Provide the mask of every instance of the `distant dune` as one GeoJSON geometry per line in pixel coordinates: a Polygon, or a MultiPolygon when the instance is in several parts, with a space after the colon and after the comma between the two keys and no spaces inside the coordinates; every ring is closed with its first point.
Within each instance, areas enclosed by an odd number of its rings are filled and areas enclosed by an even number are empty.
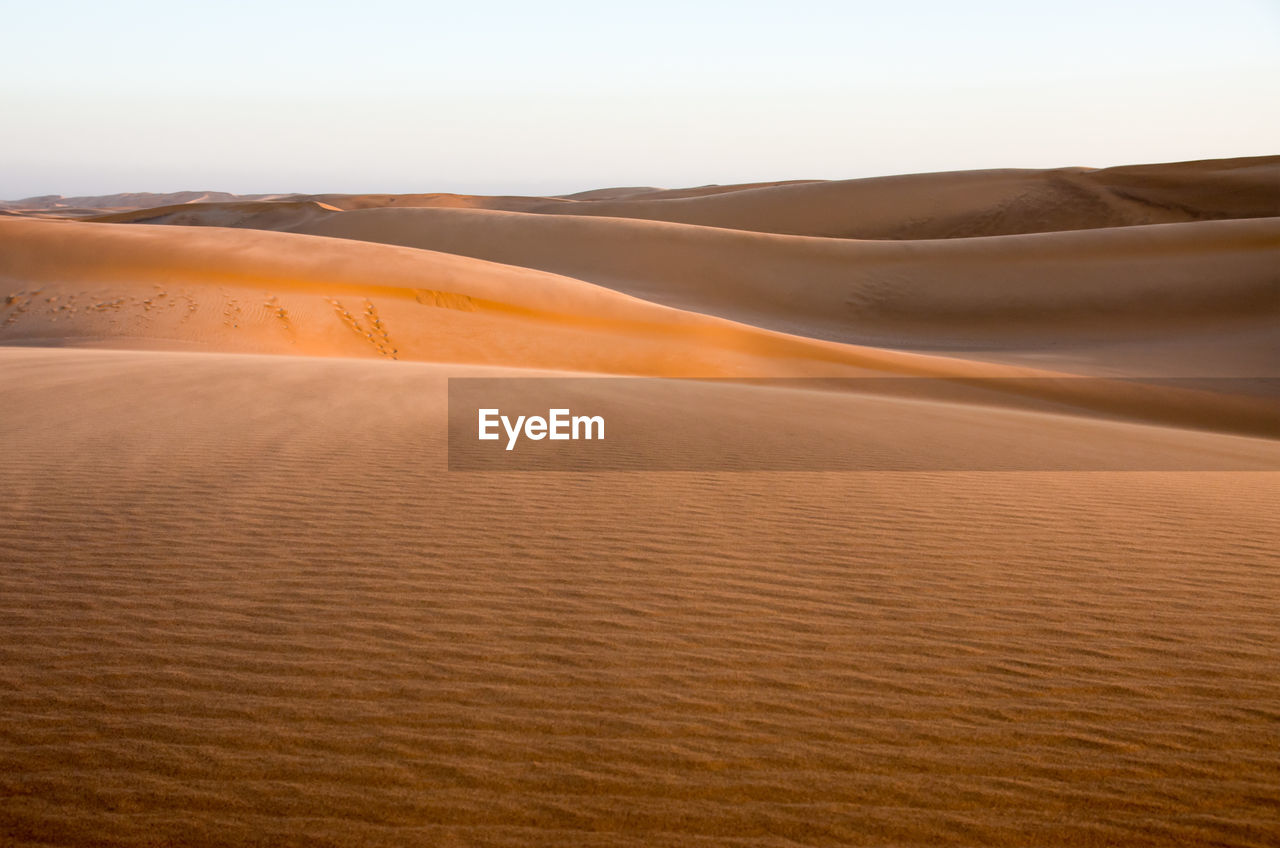
{"type": "Polygon", "coordinates": [[[0,209],[23,210],[38,212],[71,213],[83,213],[110,209],[127,210],[178,204],[270,199],[278,196],[265,194],[249,195],[239,195],[223,192],[197,191],[183,191],[161,194],[143,192],[93,196],[65,197],[58,195],[46,195],[10,201],[0,201],[0,209]]]}
{"type": "MultiPolygon", "coordinates": [[[[1200,162],[1135,168],[977,171],[887,177],[844,181],[784,183],[702,195],[664,197],[643,195],[632,198],[581,203],[487,199],[483,208],[649,219],[784,234],[869,239],[953,238],[1248,217],[1280,217],[1280,199],[1275,188],[1280,179],[1280,156],[1251,159],[1200,162]]],[[[325,201],[341,208],[359,208],[358,204],[328,195],[325,201]]],[[[395,205],[420,205],[401,201],[395,205]]]]}
{"type": "Polygon", "coordinates": [[[140,223],[194,226],[275,229],[290,229],[303,225],[327,212],[338,212],[337,207],[316,201],[282,200],[268,201],[231,200],[220,202],[183,203],[94,215],[87,219],[97,223],[140,223]]]}
{"type": "MultiPolygon", "coordinates": [[[[781,234],[870,239],[917,239],[952,238],[1253,217],[1280,217],[1280,156],[1108,168],[1011,169],[907,175],[837,181],[800,180],[669,190],[646,188],[602,189],[558,197],[478,196],[450,194],[406,194],[232,195],[216,192],[183,192],[166,195],[127,194],[90,198],[41,197],[0,203],[0,209],[86,214],[98,209],[120,211],[184,204],[256,200],[293,202],[313,201],[344,210],[386,207],[446,207],[646,219],[781,234]]],[[[227,226],[214,207],[210,225],[227,226]]],[[[182,223],[201,223],[193,216],[182,223]]]]}
{"type": "Polygon", "coordinates": [[[1005,170],[684,188],[615,187],[555,197],[406,194],[233,195],[217,192],[33,198],[0,204],[0,798],[0,843],[18,845],[936,846],[1273,845],[1280,736],[1280,524],[1280,156],[1101,169],[1005,170]],[[620,473],[449,471],[448,380],[468,377],[526,378],[531,392],[564,377],[648,377],[657,394],[628,394],[637,381],[592,379],[583,391],[657,446],[620,473]],[[857,471],[739,473],[785,452],[856,459],[857,471]],[[706,444],[715,466],[655,472],[706,444]]]}

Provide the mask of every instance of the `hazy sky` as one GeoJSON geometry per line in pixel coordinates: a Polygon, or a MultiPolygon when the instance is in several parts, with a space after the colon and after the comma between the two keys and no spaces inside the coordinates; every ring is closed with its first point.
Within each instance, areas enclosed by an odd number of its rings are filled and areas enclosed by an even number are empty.
{"type": "Polygon", "coordinates": [[[798,178],[838,178],[966,168],[1115,164],[1280,153],[1280,0],[1009,0],[715,2],[506,0],[438,3],[408,0],[201,2],[166,0],[0,0],[0,198],[208,188],[238,192],[425,191],[560,193],[609,185],[684,185],[798,178]]]}

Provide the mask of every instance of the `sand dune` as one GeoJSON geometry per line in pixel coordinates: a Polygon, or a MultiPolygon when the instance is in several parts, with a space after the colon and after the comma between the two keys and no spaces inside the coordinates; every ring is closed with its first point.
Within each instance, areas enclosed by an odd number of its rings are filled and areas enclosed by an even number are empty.
{"type": "MultiPolygon", "coordinates": [[[[76,216],[92,215],[97,208],[118,211],[182,204],[198,206],[207,201],[316,202],[344,210],[390,207],[446,207],[646,219],[780,234],[869,239],[937,239],[1253,217],[1280,217],[1280,157],[1272,156],[1108,168],[1003,169],[906,175],[834,181],[798,180],[668,190],[641,188],[603,189],[556,197],[484,196],[442,193],[406,194],[229,195],[212,192],[184,192],[168,195],[114,195],[97,198],[33,198],[0,204],[0,208],[72,214],[59,207],[83,207],[76,216]]],[[[226,226],[224,211],[215,206],[209,210],[209,225],[226,226]]],[[[203,224],[198,210],[193,209],[183,223],[203,224]]]]}
{"type": "MultiPolygon", "coordinates": [[[[431,251],[275,232],[11,220],[0,222],[0,238],[6,245],[0,278],[14,282],[3,306],[0,339],[13,343],[74,344],[370,357],[632,375],[704,377],[790,377],[898,375],[992,379],[1070,376],[1044,367],[1035,369],[832,342],[782,333],[644,301],[577,279],[431,251]]],[[[1097,381],[1041,382],[1029,386],[1035,396],[1078,405],[1084,410],[1269,436],[1276,428],[1267,401],[1132,387],[1097,381]]],[[[1219,240],[1257,260],[1258,244],[1271,238],[1265,222],[1219,223],[1219,240]]],[[[974,318],[941,291],[935,305],[916,295],[960,328],[966,320],[1003,320],[1012,309],[974,318]]],[[[1131,290],[1109,303],[1103,284],[1094,311],[1111,310],[1120,321],[1131,290]]],[[[820,275],[804,316],[815,322],[827,305],[820,275]]],[[[1251,294],[1265,301],[1269,288],[1246,275],[1240,287],[1248,309],[1251,294]]],[[[727,280],[710,280],[725,287],[720,296],[751,301],[727,280]]],[[[1046,302],[1066,301],[1059,321],[1072,317],[1071,299],[1048,292],[1046,302]]],[[[1209,249],[1207,257],[1221,269],[1229,267],[1230,254],[1209,249]]],[[[1000,297],[970,285],[973,302],[1000,297]]],[[[1224,286],[1215,298],[1229,304],[1234,293],[1224,286]]],[[[1171,312],[1178,304],[1166,293],[1161,312],[1171,312]]],[[[1048,311],[1030,296],[1026,312],[1048,311]]],[[[720,238],[727,234],[704,228],[693,234],[720,238]]],[[[677,255],[673,267],[699,265],[677,255]]],[[[837,291],[847,305],[854,297],[837,291]]]]}
{"type": "Polygon", "coordinates": [[[85,219],[97,223],[125,223],[166,224],[184,226],[235,227],[279,230],[295,228],[332,212],[338,212],[338,208],[316,201],[277,200],[268,202],[255,201],[206,202],[152,207],[92,216],[85,219]]]}
{"type": "MultiPolygon", "coordinates": [[[[1273,474],[444,474],[439,387],[457,367],[296,357],[1,349],[1,500],[0,701],[9,720],[0,727],[0,818],[7,841],[25,844],[701,845],[1266,845],[1271,838],[1277,721],[1277,477],[1273,474]]],[[[884,428],[873,407],[851,398],[850,434],[911,445],[920,432],[906,419],[884,428]]],[[[1037,433],[997,417],[979,451],[1037,433]]],[[[1125,426],[1079,431],[1118,448],[1125,426]]]]}
{"type": "Polygon", "coordinates": [[[0,337],[9,342],[61,344],[98,341],[226,350],[395,358],[650,375],[727,376],[851,374],[867,368],[928,372],[929,365],[948,367],[945,361],[798,338],[645,302],[579,280],[447,254],[274,232],[8,220],[0,222],[0,240],[4,245],[0,278],[10,282],[0,337]]]}
{"type": "Polygon", "coordinates": [[[214,202],[259,200],[278,197],[274,195],[261,194],[251,195],[238,195],[225,192],[197,191],[181,191],[161,194],[144,192],[91,196],[64,197],[60,195],[47,195],[9,201],[0,201],[0,209],[16,210],[37,212],[42,211],[62,213],[93,214],[109,209],[124,210],[151,208],[168,205],[214,202]]]}
{"type": "Polygon", "coordinates": [[[450,195],[320,195],[308,197],[344,209],[396,206],[435,206],[646,219],[780,234],[869,239],[930,239],[984,236],[1232,218],[1280,216],[1280,157],[1252,158],[1104,169],[990,170],[911,175],[837,181],[801,181],[711,193],[677,192],[584,202],[555,198],[473,197],[450,195]]]}
{"type": "Polygon", "coordinates": [[[1032,338],[1066,340],[1181,334],[1190,326],[1227,332],[1249,324],[1280,328],[1280,218],[1108,229],[1011,237],[902,243],[798,238],[654,222],[448,209],[369,209],[328,216],[298,226],[295,231],[426,248],[544,270],[601,284],[642,298],[785,331],[846,342],[931,346],[980,343],[1002,347],[1032,338]]]}
{"type": "Polygon", "coordinates": [[[0,207],[0,816],[4,845],[936,846],[1273,845],[1280,695],[1280,524],[1280,215],[1275,187],[1280,156],[1099,170],[994,171],[672,189],[616,187],[550,199],[459,195],[132,195],[34,198],[0,207]],[[509,377],[531,398],[568,378],[642,449],[613,473],[463,471],[447,448],[449,379],[509,377]],[[761,459],[860,472],[733,473],[762,467],[761,459]]]}
{"type": "Polygon", "coordinates": [[[594,190],[559,196],[561,199],[576,200],[608,200],[631,199],[642,197],[647,200],[703,196],[761,188],[821,182],[817,180],[793,180],[789,181],[761,182],[724,185],[715,184],[678,189],[640,188],[619,188],[594,190]]]}
{"type": "Polygon", "coordinates": [[[1275,187],[1280,180],[1280,157],[1255,158],[1115,169],[991,170],[791,184],[700,197],[606,201],[583,204],[520,204],[493,202],[487,208],[650,219],[785,234],[870,239],[954,238],[1244,217],[1280,217],[1280,200],[1275,187]]]}

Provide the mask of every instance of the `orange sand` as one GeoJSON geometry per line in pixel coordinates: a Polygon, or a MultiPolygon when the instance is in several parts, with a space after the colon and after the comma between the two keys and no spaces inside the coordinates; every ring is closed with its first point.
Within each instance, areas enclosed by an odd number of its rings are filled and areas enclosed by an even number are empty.
{"type": "Polygon", "coordinates": [[[1276,395],[1261,381],[1235,396],[1092,379],[978,403],[708,384],[693,413],[713,422],[731,396],[776,438],[852,443],[888,468],[955,443],[979,459],[1069,449],[1092,459],[1205,460],[1226,472],[474,473],[445,471],[445,378],[579,374],[678,377],[935,376],[1280,377],[1280,216],[1276,157],[1099,170],[1003,171],[675,190],[613,189],[560,198],[471,198],[452,195],[124,196],[6,204],[0,231],[0,844],[26,845],[1274,845],[1280,765],[1280,482],[1276,395]]]}

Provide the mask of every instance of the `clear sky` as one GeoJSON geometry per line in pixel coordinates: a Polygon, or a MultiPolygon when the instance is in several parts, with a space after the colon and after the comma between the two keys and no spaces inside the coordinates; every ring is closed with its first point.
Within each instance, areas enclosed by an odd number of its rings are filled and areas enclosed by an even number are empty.
{"type": "Polygon", "coordinates": [[[1280,153],[1280,0],[922,0],[737,2],[573,0],[349,0],[180,2],[176,0],[0,0],[0,197],[205,189],[240,192],[421,191],[560,193],[612,185],[672,186],[799,178],[840,178],[966,168],[1117,164],[1280,153]]]}

